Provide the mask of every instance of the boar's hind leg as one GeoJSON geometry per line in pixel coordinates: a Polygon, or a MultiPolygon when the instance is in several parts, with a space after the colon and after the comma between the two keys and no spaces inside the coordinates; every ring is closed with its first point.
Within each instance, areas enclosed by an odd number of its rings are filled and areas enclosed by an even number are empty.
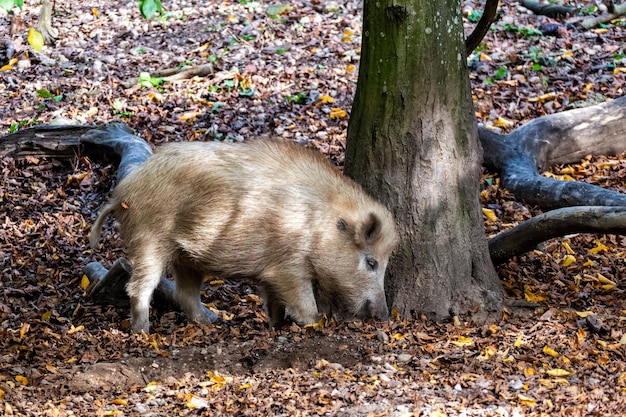
{"type": "Polygon", "coordinates": [[[285,322],[285,306],[278,295],[269,287],[264,287],[263,291],[270,322],[270,328],[274,328],[282,326],[285,322]]]}
{"type": "Polygon", "coordinates": [[[197,270],[181,264],[174,264],[172,267],[176,283],[176,287],[174,295],[176,301],[190,320],[198,323],[205,324],[214,323],[220,317],[212,312],[203,305],[200,298],[200,291],[204,275],[197,270]]]}
{"type": "Polygon", "coordinates": [[[132,276],[126,286],[127,295],[129,295],[131,307],[131,327],[134,332],[139,333],[144,332],[149,333],[149,310],[151,298],[154,291],[159,284],[164,267],[164,263],[152,256],[147,256],[142,259],[137,259],[132,276]]]}

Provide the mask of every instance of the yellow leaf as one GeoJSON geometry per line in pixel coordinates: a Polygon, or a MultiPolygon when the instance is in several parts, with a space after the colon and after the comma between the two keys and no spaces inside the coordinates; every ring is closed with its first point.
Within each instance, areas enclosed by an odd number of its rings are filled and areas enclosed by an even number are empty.
{"type": "Polygon", "coordinates": [[[58,373],[58,368],[51,364],[46,364],[46,370],[51,373],[56,374],[58,373]]]}
{"type": "Polygon", "coordinates": [[[533,302],[541,302],[546,300],[546,296],[539,294],[533,292],[534,288],[532,286],[526,285],[525,288],[524,293],[526,301],[533,302]]]}
{"type": "Polygon", "coordinates": [[[573,372],[568,371],[564,369],[556,368],[555,369],[551,369],[546,372],[549,376],[560,377],[569,376],[573,375],[573,372]]]}
{"type": "Polygon", "coordinates": [[[248,382],[243,384],[238,387],[239,390],[249,389],[253,386],[249,383],[251,382],[248,382]]]}
{"type": "Polygon", "coordinates": [[[567,267],[576,261],[576,258],[572,255],[567,254],[563,259],[562,264],[563,267],[567,267]]]}
{"type": "Polygon", "coordinates": [[[21,341],[24,337],[27,332],[28,334],[28,332],[30,328],[30,324],[28,323],[23,323],[21,326],[19,334],[20,334],[19,338],[21,341]]]}
{"type": "Polygon", "coordinates": [[[149,392],[153,392],[161,386],[161,383],[154,381],[150,381],[144,389],[144,391],[149,392]]]}
{"type": "Polygon", "coordinates": [[[347,112],[344,110],[340,108],[332,108],[330,113],[329,115],[331,119],[347,117],[347,112]]]}
{"type": "Polygon", "coordinates": [[[93,7],[92,11],[93,15],[97,18],[99,18],[99,12],[97,8],[95,7],[93,7]]]}
{"type": "Polygon", "coordinates": [[[608,29],[606,28],[596,28],[598,29],[593,29],[592,32],[596,34],[603,34],[608,32],[608,29]]]}
{"type": "Polygon", "coordinates": [[[495,213],[492,209],[482,208],[482,211],[486,218],[491,221],[496,221],[497,219],[497,217],[495,213]]]}
{"type": "Polygon", "coordinates": [[[130,405],[129,404],[128,400],[123,399],[119,398],[112,400],[111,403],[112,404],[126,406],[130,405]]]}
{"type": "Polygon", "coordinates": [[[391,338],[395,340],[403,340],[405,336],[403,334],[399,333],[396,333],[392,335],[391,338]]]}
{"type": "Polygon", "coordinates": [[[51,317],[51,311],[47,311],[42,314],[41,319],[43,321],[48,321],[51,317]]]}
{"type": "Polygon", "coordinates": [[[203,409],[208,407],[208,402],[203,398],[196,396],[192,394],[187,394],[187,399],[186,404],[188,408],[193,409],[203,409]]]}
{"type": "Polygon", "coordinates": [[[614,75],[623,74],[621,73],[626,73],[626,67],[616,67],[614,70],[614,75]]]}
{"type": "Polygon", "coordinates": [[[72,324],[71,326],[67,333],[69,335],[79,332],[85,329],[83,325],[78,325],[80,326],[74,327],[72,324]]]}
{"type": "Polygon", "coordinates": [[[6,65],[5,65],[1,67],[0,66],[0,71],[9,71],[13,69],[12,65],[8,64],[6,65]]]}
{"type": "Polygon", "coordinates": [[[223,285],[225,281],[223,280],[219,280],[219,279],[217,280],[213,280],[209,281],[209,284],[212,285],[223,285]]]}
{"type": "Polygon", "coordinates": [[[523,344],[522,339],[522,335],[518,335],[514,344],[515,347],[518,348],[523,344]]]}
{"type": "Polygon", "coordinates": [[[246,301],[254,303],[258,305],[262,304],[262,300],[261,299],[258,295],[252,294],[248,294],[244,296],[246,301]]]}
{"type": "Polygon", "coordinates": [[[535,400],[529,397],[522,394],[518,394],[518,399],[521,403],[522,404],[526,406],[534,406],[537,404],[535,400]]]}
{"type": "Polygon", "coordinates": [[[462,324],[458,316],[456,315],[454,315],[453,318],[453,322],[456,328],[457,327],[461,327],[462,325],[462,324]]]}
{"type": "Polygon", "coordinates": [[[482,61],[486,60],[491,61],[491,60],[490,56],[486,54],[483,52],[484,53],[480,53],[479,58],[482,61]]]}
{"type": "Polygon", "coordinates": [[[578,328],[577,331],[577,337],[578,341],[584,340],[586,337],[586,333],[584,329],[580,328],[578,328]]]}
{"type": "Polygon", "coordinates": [[[90,107],[85,113],[85,115],[89,117],[92,116],[94,116],[99,113],[97,112],[99,111],[98,107],[94,106],[95,107],[90,107]]]}
{"type": "Polygon", "coordinates": [[[558,358],[560,355],[559,353],[548,346],[547,345],[543,348],[543,352],[548,355],[554,357],[558,358]]]}
{"type": "Polygon", "coordinates": [[[458,347],[463,347],[473,345],[473,339],[471,338],[460,336],[459,336],[457,341],[451,341],[451,343],[458,347]]]}
{"type": "Polygon", "coordinates": [[[27,378],[21,375],[17,375],[15,378],[15,380],[19,382],[23,385],[28,385],[29,382],[27,378]]]}
{"type": "Polygon", "coordinates": [[[615,286],[616,284],[616,283],[609,279],[603,276],[602,274],[598,273],[597,275],[598,281],[602,284],[607,284],[615,286]]]}
{"type": "Polygon", "coordinates": [[[85,275],[83,275],[81,279],[80,286],[81,289],[86,290],[90,283],[89,278],[85,275]]]}
{"type": "Polygon", "coordinates": [[[566,52],[561,56],[564,58],[568,57],[572,57],[574,55],[572,51],[568,51],[566,52]]]}
{"type": "Polygon", "coordinates": [[[596,254],[602,251],[608,251],[609,249],[609,247],[603,244],[598,241],[596,241],[596,247],[593,248],[587,251],[591,254],[596,254]]]}
{"type": "Polygon", "coordinates": [[[352,72],[357,68],[353,65],[351,64],[346,67],[346,72],[350,73],[351,72],[352,72]]]}
{"type": "Polygon", "coordinates": [[[183,121],[195,119],[196,117],[200,115],[200,113],[198,112],[187,112],[179,116],[179,120],[183,121]]]}
{"type": "Polygon", "coordinates": [[[579,317],[584,318],[594,314],[594,312],[593,311],[589,311],[579,312],[577,311],[576,313],[579,317]]]}
{"type": "MultiPolygon", "coordinates": [[[[572,255],[574,255],[574,251],[571,248],[568,242],[562,242],[562,245],[565,247],[567,254],[572,255]]],[[[564,170],[562,170],[561,173],[565,174],[564,170]]],[[[573,173],[574,172],[569,172],[569,174],[573,173]]]]}
{"type": "Polygon", "coordinates": [[[27,37],[29,45],[36,51],[40,51],[43,49],[44,43],[43,35],[38,31],[35,29],[31,27],[28,32],[28,36],[27,37]]]}
{"type": "Polygon", "coordinates": [[[534,368],[529,368],[531,367],[524,369],[524,374],[527,378],[528,377],[535,375],[535,371],[534,368]]]}
{"type": "Polygon", "coordinates": [[[510,127],[514,125],[514,122],[511,121],[501,117],[498,117],[494,122],[493,124],[498,127],[510,127]]]}
{"type": "Polygon", "coordinates": [[[543,103],[547,101],[554,100],[552,99],[556,98],[556,93],[552,92],[539,96],[533,97],[527,99],[528,102],[539,102],[543,103]]]}
{"type": "Polygon", "coordinates": [[[583,92],[587,92],[591,90],[594,86],[594,84],[592,83],[588,83],[588,85],[587,83],[583,89],[583,92]]]}
{"type": "Polygon", "coordinates": [[[484,359],[488,359],[494,356],[497,352],[497,348],[494,346],[491,345],[486,348],[484,353],[483,356],[484,359]]]}
{"type": "Polygon", "coordinates": [[[327,95],[323,95],[320,97],[320,101],[323,103],[333,103],[335,101],[333,97],[327,95]]]}

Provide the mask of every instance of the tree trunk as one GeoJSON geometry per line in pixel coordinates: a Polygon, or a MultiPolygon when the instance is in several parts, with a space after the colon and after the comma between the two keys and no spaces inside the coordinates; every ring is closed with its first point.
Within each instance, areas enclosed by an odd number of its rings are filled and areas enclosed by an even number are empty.
{"type": "Polygon", "coordinates": [[[348,133],[345,173],[356,180],[393,211],[400,229],[401,241],[390,262],[386,284],[388,303],[404,317],[417,311],[439,320],[469,311],[483,317],[485,313],[500,312],[502,290],[488,253],[479,201],[480,151],[467,74],[460,3],[429,0],[409,0],[400,5],[389,0],[364,1],[364,21],[361,65],[348,133]]]}

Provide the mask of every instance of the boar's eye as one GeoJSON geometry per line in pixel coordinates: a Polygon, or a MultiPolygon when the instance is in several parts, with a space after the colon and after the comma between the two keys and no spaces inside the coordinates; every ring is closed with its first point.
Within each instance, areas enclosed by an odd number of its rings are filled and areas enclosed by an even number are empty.
{"type": "Polygon", "coordinates": [[[372,258],[367,258],[366,261],[368,268],[371,271],[376,271],[378,266],[378,262],[374,259],[372,258]]]}

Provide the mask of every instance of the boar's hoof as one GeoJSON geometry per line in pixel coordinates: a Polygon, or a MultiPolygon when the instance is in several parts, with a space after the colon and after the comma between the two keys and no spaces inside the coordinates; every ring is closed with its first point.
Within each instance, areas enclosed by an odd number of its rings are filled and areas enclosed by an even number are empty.
{"type": "Polygon", "coordinates": [[[193,321],[202,324],[220,324],[222,321],[221,317],[213,312],[207,308],[203,306],[203,311],[199,314],[189,318],[193,321]]]}

